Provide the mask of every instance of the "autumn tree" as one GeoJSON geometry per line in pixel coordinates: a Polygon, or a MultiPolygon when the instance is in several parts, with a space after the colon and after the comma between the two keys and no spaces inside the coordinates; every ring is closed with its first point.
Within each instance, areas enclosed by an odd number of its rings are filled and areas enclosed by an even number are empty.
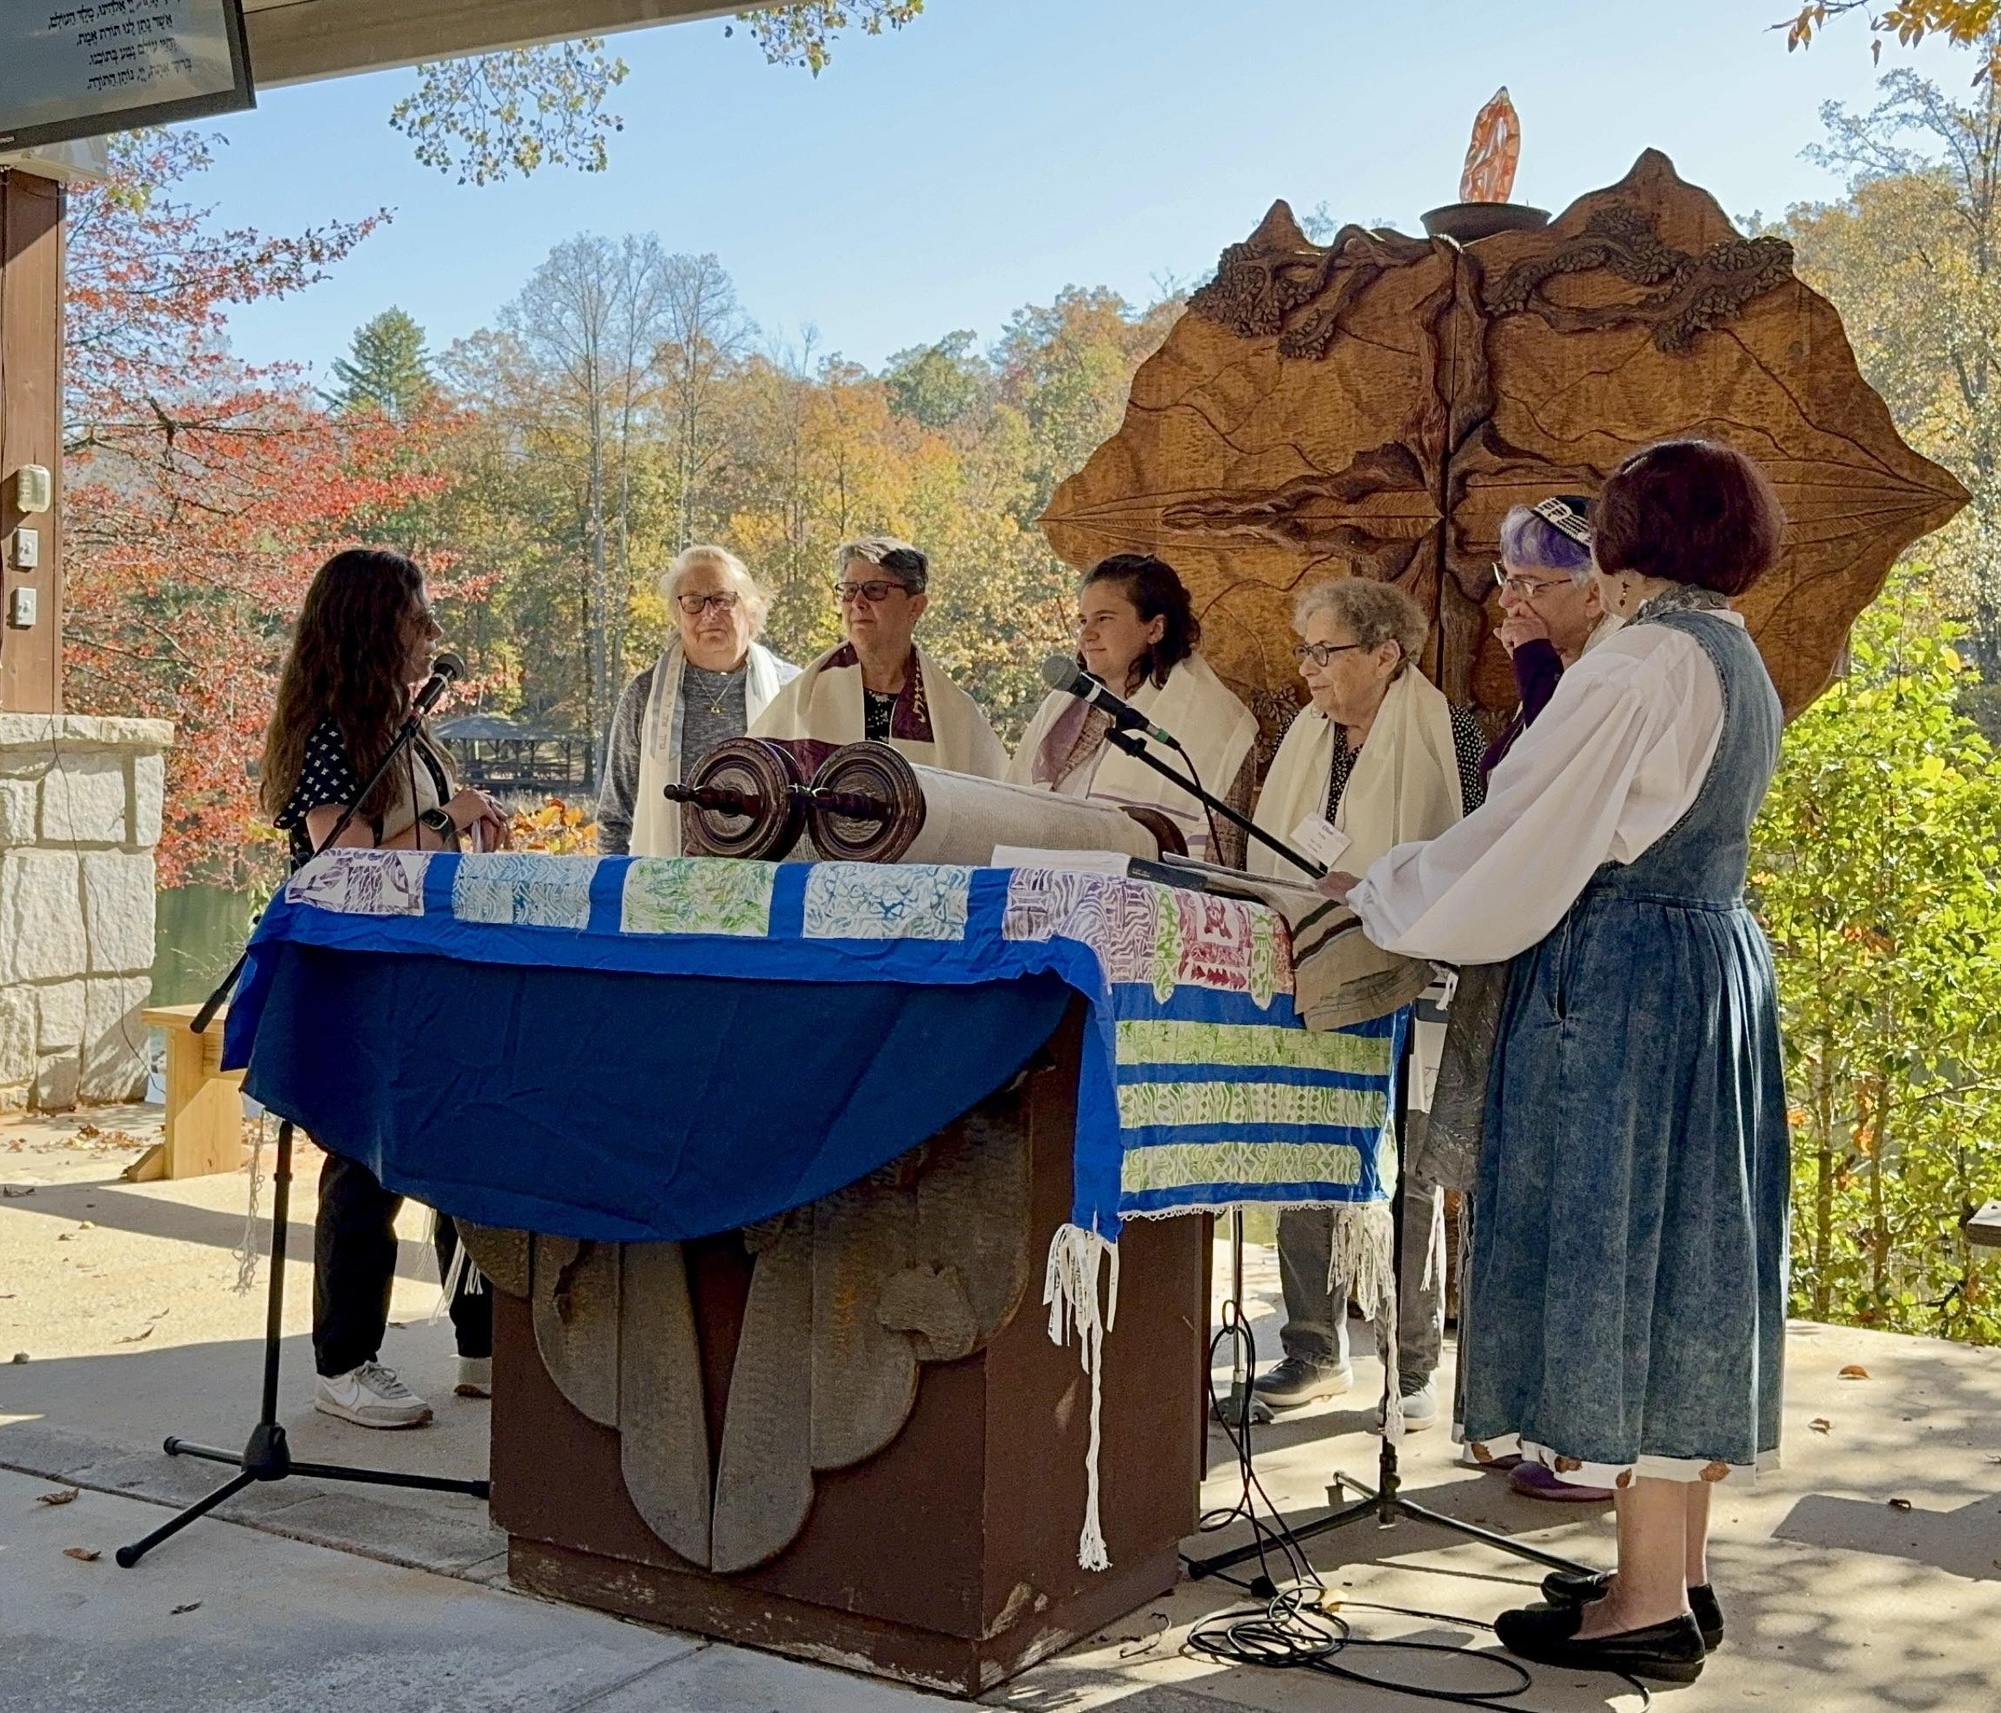
{"type": "Polygon", "coordinates": [[[1968,647],[1988,686],[1969,693],[1989,700],[2001,677],[2001,361],[2001,84],[1985,79],[1958,98],[1903,67],[1881,79],[1879,103],[1861,114],[1832,103],[1822,110],[1828,136],[1813,158],[1850,178],[1849,194],[1839,201],[1795,207],[1775,230],[1794,244],[1799,274],[1838,306],[1862,371],[1887,402],[1905,438],[1958,474],[1974,501],[1926,550],[1948,606],[1969,624],[1968,647]]]}
{"type": "Polygon", "coordinates": [[[726,454],[728,437],[723,408],[724,394],[748,350],[756,330],[737,302],[733,283],[715,254],[669,256],[663,267],[660,343],[654,354],[662,407],[672,438],[676,487],[676,547],[687,547],[719,520],[709,502],[707,484],[726,454]]]}
{"type": "Polygon", "coordinates": [[[655,498],[651,470],[657,437],[651,430],[660,378],[657,365],[672,322],[670,290],[676,269],[655,236],[618,240],[583,235],[558,245],[500,317],[502,331],[525,364],[515,363],[515,383],[526,388],[540,422],[527,428],[550,476],[566,472],[577,499],[581,528],[578,614],[584,666],[581,729],[598,738],[614,706],[622,667],[639,506],[655,498]]]}
{"type": "Polygon", "coordinates": [[[290,370],[249,368],[230,356],[222,331],[227,307],[293,292],[318,280],[368,234],[380,215],[277,238],[218,226],[210,211],[179,199],[177,190],[211,163],[211,144],[193,132],[146,132],[113,139],[109,182],[77,190],[70,203],[66,332],[66,672],[73,704],[83,711],[156,715],[176,722],[159,859],[164,882],[200,878],[244,885],[275,857],[275,845],[245,847],[245,829],[256,823],[250,770],[290,625],[313,568],[360,525],[435,485],[408,456],[403,432],[379,417],[336,419],[319,407],[290,370]]]}
{"type": "MultiPolygon", "coordinates": [[[[417,88],[394,104],[389,123],[411,139],[418,162],[478,186],[558,165],[596,173],[609,165],[610,138],[623,128],[623,119],[606,107],[613,91],[625,82],[630,69],[594,36],[419,65],[417,88]]],[[[871,36],[904,27],[922,13],[925,0],[806,0],[737,13],[736,20],[769,63],[803,67],[816,77],[830,63],[835,39],[852,28],[871,36]]]]}

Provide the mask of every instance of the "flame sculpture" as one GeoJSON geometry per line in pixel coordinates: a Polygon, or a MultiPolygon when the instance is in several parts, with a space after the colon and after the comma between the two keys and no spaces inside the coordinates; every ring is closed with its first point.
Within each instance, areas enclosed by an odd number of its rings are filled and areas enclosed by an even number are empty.
{"type": "Polygon", "coordinates": [[[1519,162],[1521,143],[1520,121],[1505,85],[1477,114],[1462,174],[1459,195],[1462,203],[1507,203],[1511,196],[1519,162]]]}

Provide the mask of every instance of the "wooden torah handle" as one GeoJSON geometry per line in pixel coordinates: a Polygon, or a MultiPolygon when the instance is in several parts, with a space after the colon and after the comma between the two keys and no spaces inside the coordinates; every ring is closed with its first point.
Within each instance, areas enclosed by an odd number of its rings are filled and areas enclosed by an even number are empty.
{"type": "Polygon", "coordinates": [[[910,762],[886,743],[867,741],[843,746],[819,768],[808,791],[801,794],[803,809],[810,814],[814,846],[827,860],[890,863],[901,860],[923,829],[927,812],[923,788],[910,762]]]}
{"type": "Polygon", "coordinates": [[[664,788],[667,797],[683,804],[683,847],[686,854],[756,860],[780,860],[795,847],[806,826],[806,807],[799,797],[806,783],[804,769],[793,753],[782,745],[757,738],[726,739],[705,756],[686,783],[671,783],[664,788]]]}

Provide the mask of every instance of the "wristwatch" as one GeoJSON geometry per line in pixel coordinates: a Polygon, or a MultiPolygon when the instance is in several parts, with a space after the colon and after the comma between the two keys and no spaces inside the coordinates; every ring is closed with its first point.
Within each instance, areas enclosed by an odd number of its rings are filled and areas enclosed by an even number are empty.
{"type": "Polygon", "coordinates": [[[460,835],[460,828],[444,808],[431,808],[423,811],[418,818],[421,824],[442,837],[455,838],[460,835]]]}

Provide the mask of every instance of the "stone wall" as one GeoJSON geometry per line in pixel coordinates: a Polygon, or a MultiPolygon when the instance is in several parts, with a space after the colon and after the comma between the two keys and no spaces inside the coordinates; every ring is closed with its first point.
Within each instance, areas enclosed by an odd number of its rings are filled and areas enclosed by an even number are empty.
{"type": "Polygon", "coordinates": [[[149,996],[154,949],[154,850],[161,828],[165,752],[174,736],[167,721],[0,712],[0,1109],[63,1110],[83,1101],[135,1099],[146,1083],[146,1029],[139,1017],[149,996]]]}

